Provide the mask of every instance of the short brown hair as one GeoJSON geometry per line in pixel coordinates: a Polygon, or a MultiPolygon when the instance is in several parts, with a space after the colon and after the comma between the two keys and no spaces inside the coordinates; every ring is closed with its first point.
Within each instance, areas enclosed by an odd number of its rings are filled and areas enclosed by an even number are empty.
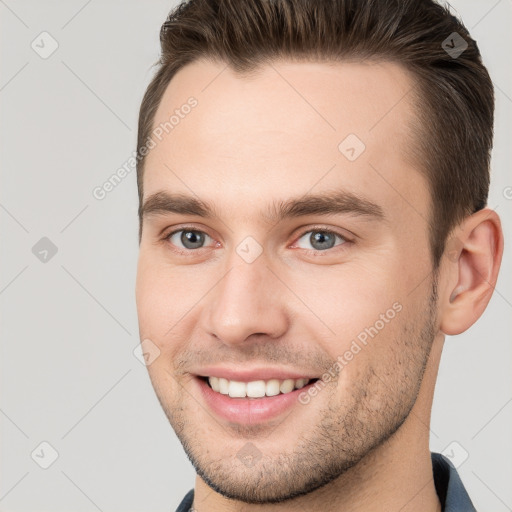
{"type": "Polygon", "coordinates": [[[225,62],[237,73],[244,74],[276,59],[309,60],[379,59],[401,63],[412,75],[416,85],[417,125],[414,135],[420,170],[427,179],[432,199],[429,236],[434,269],[438,268],[448,235],[464,218],[486,206],[489,186],[489,172],[493,133],[494,99],[493,84],[482,62],[478,47],[461,21],[433,0],[191,0],[183,2],[171,12],[161,28],[160,37],[162,52],[157,72],[147,89],[140,108],[137,149],[137,180],[139,195],[139,241],[142,233],[141,211],[143,192],[144,157],[139,153],[151,136],[155,114],[166,88],[177,71],[195,60],[206,58],[225,62]]]}

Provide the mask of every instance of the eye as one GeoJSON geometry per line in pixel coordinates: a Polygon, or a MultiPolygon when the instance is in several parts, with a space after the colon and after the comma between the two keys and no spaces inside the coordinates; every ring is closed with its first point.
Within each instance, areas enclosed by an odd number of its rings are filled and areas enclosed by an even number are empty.
{"type": "MultiPolygon", "coordinates": [[[[324,252],[329,249],[342,245],[349,241],[345,236],[332,230],[320,228],[315,228],[304,232],[297,241],[296,244],[300,248],[314,252],[324,252]],[[306,244],[310,244],[309,248],[306,244]]],[[[204,248],[209,243],[214,240],[209,235],[202,231],[189,227],[185,227],[174,231],[163,237],[165,241],[169,242],[176,248],[177,252],[185,253],[191,251],[204,248]]]]}
{"type": "Polygon", "coordinates": [[[324,251],[332,248],[338,245],[342,245],[348,241],[345,237],[340,234],[330,230],[322,229],[314,229],[306,232],[300,237],[296,243],[300,247],[307,250],[311,250],[310,247],[299,245],[304,238],[306,246],[308,243],[312,246],[314,251],[324,251]],[[341,243],[336,244],[336,239],[341,240],[341,243]]]}
{"type": "Polygon", "coordinates": [[[210,236],[203,232],[198,230],[188,228],[185,228],[172,232],[164,238],[167,240],[179,249],[193,250],[202,248],[207,239],[211,240],[210,236]]]}

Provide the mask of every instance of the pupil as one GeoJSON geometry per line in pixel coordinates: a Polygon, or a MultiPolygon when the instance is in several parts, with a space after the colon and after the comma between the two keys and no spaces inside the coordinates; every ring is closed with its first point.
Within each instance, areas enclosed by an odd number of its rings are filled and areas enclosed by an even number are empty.
{"type": "Polygon", "coordinates": [[[186,248],[192,249],[200,247],[204,241],[204,237],[202,233],[191,231],[184,231],[181,236],[181,241],[186,248]]]}
{"type": "Polygon", "coordinates": [[[311,245],[317,249],[326,249],[334,247],[334,236],[328,233],[322,232],[317,232],[312,234],[310,238],[311,245]]]}

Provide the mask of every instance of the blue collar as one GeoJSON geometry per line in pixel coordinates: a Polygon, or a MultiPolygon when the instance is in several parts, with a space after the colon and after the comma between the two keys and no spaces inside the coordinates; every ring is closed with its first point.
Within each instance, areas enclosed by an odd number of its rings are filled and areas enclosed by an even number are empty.
{"type": "Polygon", "coordinates": [[[477,512],[464,486],[456,469],[448,458],[438,453],[431,452],[435,487],[441,503],[443,512],[455,512],[463,510],[465,512],[477,512]]]}

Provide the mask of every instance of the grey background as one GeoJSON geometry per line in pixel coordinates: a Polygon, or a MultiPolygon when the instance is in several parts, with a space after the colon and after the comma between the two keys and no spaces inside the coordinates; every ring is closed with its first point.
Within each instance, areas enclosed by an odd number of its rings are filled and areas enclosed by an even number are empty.
{"type": "MultiPolygon", "coordinates": [[[[176,1],[30,1],[0,0],[1,48],[0,104],[1,184],[0,194],[1,250],[0,299],[1,310],[0,511],[173,511],[194,482],[195,473],[158,404],[143,364],[132,353],[139,341],[134,293],[137,252],[137,197],[134,171],[100,202],[91,194],[131,157],[135,147],[138,108],[159,53],[159,27],[176,1]],[[47,52],[52,41],[39,35],[46,30],[59,45],[54,53],[44,60],[31,46],[33,41],[47,52]],[[51,449],[39,443],[46,441],[60,454],[47,470],[37,465],[50,462],[51,449]],[[58,250],[53,256],[47,241],[39,241],[46,236],[58,250]]],[[[510,61],[512,1],[455,0],[451,1],[478,42],[496,87],[496,130],[489,203],[502,217],[506,240],[504,260],[495,294],[481,320],[463,335],[446,339],[432,416],[431,450],[450,452],[459,465],[461,476],[478,510],[497,512],[512,510],[512,347],[511,340],[512,296],[510,254],[512,198],[511,154],[512,82],[510,61]]]]}

